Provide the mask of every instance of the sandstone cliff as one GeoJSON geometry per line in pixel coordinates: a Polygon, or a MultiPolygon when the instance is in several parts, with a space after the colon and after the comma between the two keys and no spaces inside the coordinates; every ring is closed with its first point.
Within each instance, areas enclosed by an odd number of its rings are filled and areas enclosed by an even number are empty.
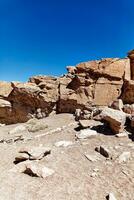
{"type": "Polygon", "coordinates": [[[67,67],[68,73],[61,77],[37,76],[30,78],[28,82],[24,83],[14,82],[9,83],[5,82],[0,82],[0,123],[4,123],[8,124],[20,122],[24,122],[33,117],[42,118],[55,113],[74,113],[76,109],[88,110],[93,106],[107,106],[113,101],[119,98],[123,99],[124,103],[134,103],[134,94],[133,89],[134,85],[133,76],[133,63],[132,59],[134,57],[129,55],[134,54],[132,50],[129,54],[128,58],[123,59],[115,58],[110,58],[94,61],[84,62],[79,64],[74,67],[67,67]]]}

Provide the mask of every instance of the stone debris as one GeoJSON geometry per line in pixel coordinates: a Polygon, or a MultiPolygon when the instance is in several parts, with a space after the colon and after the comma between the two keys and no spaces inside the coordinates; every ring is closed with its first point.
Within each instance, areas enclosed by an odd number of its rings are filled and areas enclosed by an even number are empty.
{"type": "Polygon", "coordinates": [[[103,125],[103,123],[99,121],[91,120],[79,120],[79,123],[82,128],[86,128],[90,127],[91,128],[95,126],[103,125]]]}
{"type": "Polygon", "coordinates": [[[5,139],[0,139],[0,143],[8,143],[6,144],[14,143],[20,141],[24,141],[25,137],[22,135],[13,135],[13,137],[9,137],[5,139]]]}
{"type": "Polygon", "coordinates": [[[26,164],[25,167],[26,167],[24,171],[22,172],[31,176],[39,177],[44,178],[45,178],[52,175],[53,173],[54,175],[54,170],[50,169],[51,168],[46,167],[43,165],[36,162],[30,162],[26,164]]]}
{"type": "Polygon", "coordinates": [[[103,145],[104,146],[96,147],[95,150],[105,157],[108,158],[112,158],[111,152],[108,148],[103,145]]]}
{"type": "Polygon", "coordinates": [[[134,115],[134,104],[125,104],[123,107],[123,111],[128,114],[134,115]]]}
{"type": "Polygon", "coordinates": [[[124,131],[124,132],[116,134],[115,136],[119,138],[128,137],[129,133],[126,131],[124,131]]]}
{"type": "Polygon", "coordinates": [[[114,195],[113,193],[109,193],[106,198],[108,200],[117,200],[114,195]]]}
{"type": "Polygon", "coordinates": [[[126,121],[126,114],[124,112],[116,110],[106,107],[105,107],[101,113],[101,115],[100,113],[102,119],[108,122],[112,130],[115,134],[117,134],[121,132],[123,132],[125,123],[126,121]]]}
{"type": "Polygon", "coordinates": [[[94,130],[92,130],[88,128],[89,129],[84,129],[80,131],[80,132],[76,134],[76,137],[79,139],[85,139],[94,137],[98,135],[98,133],[94,130]]]}
{"type": "Polygon", "coordinates": [[[44,147],[41,146],[37,147],[26,147],[22,148],[19,152],[20,153],[19,156],[16,156],[15,161],[22,160],[20,159],[24,156],[23,155],[27,154],[27,156],[28,154],[27,159],[34,160],[39,160],[43,158],[45,156],[51,153],[51,148],[49,147],[44,147]]]}
{"type": "Polygon", "coordinates": [[[123,152],[118,158],[119,163],[128,162],[126,161],[130,160],[131,156],[131,153],[129,152],[123,152]]]}
{"type": "Polygon", "coordinates": [[[23,162],[22,162],[14,166],[10,171],[10,172],[17,173],[23,173],[33,177],[36,177],[45,178],[52,175],[52,173],[53,175],[55,171],[54,170],[47,167],[42,164],[41,164],[36,161],[25,161],[23,162]]]}
{"type": "Polygon", "coordinates": [[[67,147],[73,145],[73,142],[71,141],[58,141],[60,142],[56,142],[54,145],[57,147],[67,147]]]}

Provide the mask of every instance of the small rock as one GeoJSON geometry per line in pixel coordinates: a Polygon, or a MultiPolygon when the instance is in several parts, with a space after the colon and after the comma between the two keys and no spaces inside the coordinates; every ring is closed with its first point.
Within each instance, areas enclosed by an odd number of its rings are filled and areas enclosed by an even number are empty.
{"type": "Polygon", "coordinates": [[[18,154],[15,158],[15,162],[21,162],[29,159],[29,155],[26,153],[22,153],[18,154]]]}
{"type": "Polygon", "coordinates": [[[80,133],[77,133],[76,136],[78,139],[84,139],[91,138],[98,135],[98,134],[95,130],[87,129],[83,129],[85,130],[81,130],[80,133]]]}
{"type": "Polygon", "coordinates": [[[94,178],[95,177],[98,175],[96,172],[93,172],[90,176],[94,178]]]}
{"type": "Polygon", "coordinates": [[[17,134],[21,132],[23,132],[27,130],[25,126],[24,125],[20,125],[16,127],[10,131],[9,130],[9,134],[17,134]]]}
{"type": "Polygon", "coordinates": [[[54,172],[55,171],[51,169],[40,164],[36,162],[30,162],[26,164],[26,169],[22,172],[31,176],[42,177],[40,178],[45,178],[52,175],[54,172]]]}
{"type": "Polygon", "coordinates": [[[95,172],[99,172],[99,169],[98,168],[94,168],[93,171],[95,172]]]}
{"type": "Polygon", "coordinates": [[[0,127],[6,126],[5,125],[5,124],[0,123],[0,127]]]}
{"type": "Polygon", "coordinates": [[[134,104],[125,104],[123,108],[123,110],[125,113],[133,115],[134,113],[134,104]]]}
{"type": "Polygon", "coordinates": [[[66,147],[74,144],[73,143],[72,141],[58,141],[60,142],[56,142],[55,145],[57,147],[66,147]]]}
{"type": "Polygon", "coordinates": [[[118,160],[119,158],[119,163],[127,162],[130,158],[131,156],[130,152],[124,152],[119,156],[118,160]]]}
{"type": "Polygon", "coordinates": [[[111,154],[108,148],[104,146],[99,146],[101,147],[96,147],[95,150],[105,157],[107,158],[111,157],[112,158],[111,154]]]}
{"type": "Polygon", "coordinates": [[[129,137],[128,136],[129,133],[125,131],[124,132],[116,134],[115,136],[119,138],[125,137],[129,137]]]}
{"type": "Polygon", "coordinates": [[[107,197],[105,198],[108,200],[117,200],[114,195],[113,193],[109,193],[107,197]]]}
{"type": "Polygon", "coordinates": [[[79,120],[80,127],[81,126],[84,128],[92,127],[101,125],[103,124],[99,121],[91,120],[79,120]]]}
{"type": "Polygon", "coordinates": [[[26,147],[20,150],[19,152],[22,153],[27,153],[29,155],[29,159],[32,160],[39,160],[43,158],[45,156],[49,154],[50,154],[51,150],[51,148],[49,147],[44,147],[41,146],[37,147],[30,147],[32,148],[28,147],[29,148],[26,147]]]}
{"type": "Polygon", "coordinates": [[[77,120],[79,120],[81,116],[82,111],[80,110],[82,109],[76,109],[75,114],[76,121],[77,120]]]}

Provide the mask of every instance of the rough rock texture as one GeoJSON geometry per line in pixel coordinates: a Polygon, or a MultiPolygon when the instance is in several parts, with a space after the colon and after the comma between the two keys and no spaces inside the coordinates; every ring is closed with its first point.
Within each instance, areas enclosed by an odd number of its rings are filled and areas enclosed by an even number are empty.
{"type": "Polygon", "coordinates": [[[125,81],[124,85],[124,89],[122,94],[122,98],[124,103],[130,104],[134,103],[134,80],[128,80],[130,81],[125,81]]]}
{"type": "MultiPolygon", "coordinates": [[[[113,193],[117,200],[133,200],[134,182],[134,142],[129,137],[119,138],[115,137],[109,133],[109,129],[106,130],[105,134],[102,134],[101,129],[95,137],[91,138],[76,140],[75,134],[81,131],[75,128],[79,126],[75,120],[73,115],[69,114],[57,114],[59,115],[50,116],[39,121],[44,121],[44,124],[48,124],[48,128],[42,131],[38,131],[34,133],[28,133],[24,136],[24,140],[16,141],[9,143],[1,142],[0,145],[1,158],[0,167],[0,200],[107,200],[106,195],[113,193]],[[51,153],[39,160],[32,161],[26,160],[29,159],[28,154],[19,155],[19,159],[17,164],[14,163],[16,155],[18,157],[18,152],[26,147],[47,147],[48,145],[52,148],[51,153]],[[110,155],[108,158],[95,151],[95,147],[101,147],[106,149],[110,155]],[[47,172],[53,172],[45,169],[46,167],[54,171],[53,174],[47,172]],[[65,146],[68,142],[73,142],[73,145],[65,146]],[[58,128],[62,128],[57,132],[53,131],[58,128]],[[58,147],[54,145],[58,142],[58,147]],[[69,124],[73,124],[70,127],[69,124]]],[[[8,132],[19,125],[8,125],[0,128],[0,140],[3,141],[10,139],[14,140],[15,134],[9,135],[8,132]]],[[[27,122],[21,125],[27,125],[27,122]]]]}
{"type": "Polygon", "coordinates": [[[116,110],[109,108],[106,107],[102,112],[101,115],[102,119],[103,119],[108,122],[110,126],[113,131],[113,132],[117,134],[118,133],[123,132],[125,123],[126,121],[126,114],[124,112],[117,110],[116,110]]]}
{"type": "MultiPolygon", "coordinates": [[[[124,83],[130,83],[130,62],[129,58],[124,59],[114,58],[101,59],[103,60],[84,62],[79,64],[74,67],[72,66],[67,67],[68,72],[69,73],[61,77],[40,76],[30,77],[29,82],[23,83],[16,82],[8,83],[4,82],[0,82],[0,123],[4,123],[8,124],[20,122],[25,122],[31,118],[35,117],[39,119],[57,113],[75,113],[76,109],[78,109],[90,111],[91,106],[107,106],[113,101],[122,96],[125,102],[129,101],[130,102],[134,101],[133,94],[129,95],[132,97],[127,99],[129,92],[125,92],[128,87],[133,87],[133,85],[127,87],[124,83]],[[122,88],[124,88],[124,92],[122,95],[122,88]]],[[[90,117],[90,113],[88,113],[87,118],[88,120],[90,117]]]]}

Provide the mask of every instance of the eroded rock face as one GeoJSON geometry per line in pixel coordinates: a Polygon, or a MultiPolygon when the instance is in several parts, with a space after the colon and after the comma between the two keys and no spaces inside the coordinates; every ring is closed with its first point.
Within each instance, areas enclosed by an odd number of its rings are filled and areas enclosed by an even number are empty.
{"type": "MultiPolygon", "coordinates": [[[[106,106],[118,98],[122,95],[124,100],[124,101],[128,101],[128,96],[125,92],[126,88],[126,91],[128,86],[124,89],[125,96],[122,92],[122,88],[124,88],[124,81],[130,83],[130,63],[129,58],[123,59],[113,58],[109,58],[100,60],[81,63],[75,66],[71,66],[67,67],[68,72],[69,73],[61,77],[37,76],[31,77],[28,82],[24,83],[15,82],[9,83],[4,82],[0,82],[0,123],[4,123],[8,124],[20,122],[25,122],[31,118],[35,117],[39,119],[55,113],[75,113],[76,109],[84,110],[91,112],[91,106],[106,106]]],[[[132,97],[132,101],[134,101],[134,97],[132,97]]],[[[91,116],[87,115],[88,119],[91,116]]]]}
{"type": "Polygon", "coordinates": [[[129,80],[130,78],[130,64],[129,59],[117,59],[119,58],[114,59],[108,58],[109,59],[105,59],[98,61],[93,61],[81,63],[77,65],[76,66],[75,71],[75,75],[70,77],[71,76],[63,77],[60,81],[60,97],[58,111],[61,112],[75,112],[73,111],[77,109],[75,108],[87,109],[91,106],[93,105],[98,106],[105,106],[107,105],[118,98],[119,98],[122,92],[123,82],[125,80],[129,80]]]}

